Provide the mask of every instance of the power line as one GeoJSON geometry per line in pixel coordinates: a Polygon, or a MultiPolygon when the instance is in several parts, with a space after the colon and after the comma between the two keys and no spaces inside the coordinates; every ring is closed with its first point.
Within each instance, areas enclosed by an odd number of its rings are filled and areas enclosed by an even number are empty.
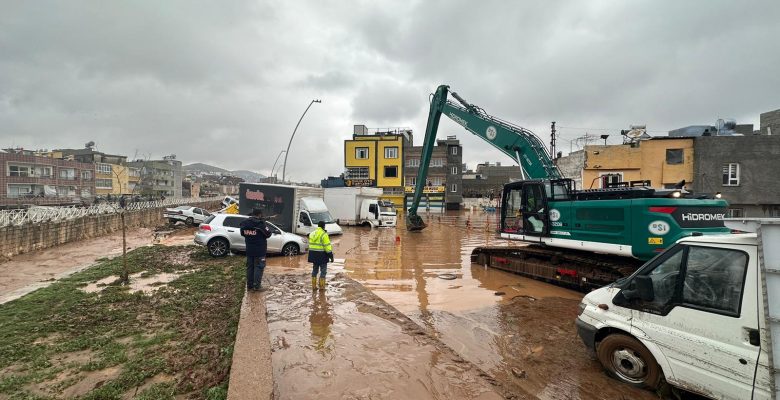
{"type": "MultiPolygon", "coordinates": [[[[555,127],[565,129],[583,130],[608,131],[619,131],[627,128],[594,128],[580,127],[576,127],[560,126],[558,125],[555,127]]],[[[644,130],[647,132],[669,132],[669,130],[644,130]]]]}

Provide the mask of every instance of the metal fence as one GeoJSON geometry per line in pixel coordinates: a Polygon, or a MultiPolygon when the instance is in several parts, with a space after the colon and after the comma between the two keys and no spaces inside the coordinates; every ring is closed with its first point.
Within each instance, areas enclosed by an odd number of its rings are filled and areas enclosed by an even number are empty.
{"type": "MultiPolygon", "coordinates": [[[[121,209],[118,203],[101,203],[86,207],[82,206],[51,207],[35,206],[25,209],[4,210],[0,211],[0,227],[15,225],[33,224],[45,222],[54,222],[74,219],[89,216],[118,213],[121,209]]],[[[163,200],[128,202],[124,208],[129,211],[185,205],[195,203],[214,201],[220,201],[223,197],[208,197],[204,198],[167,198],[163,200]]]]}

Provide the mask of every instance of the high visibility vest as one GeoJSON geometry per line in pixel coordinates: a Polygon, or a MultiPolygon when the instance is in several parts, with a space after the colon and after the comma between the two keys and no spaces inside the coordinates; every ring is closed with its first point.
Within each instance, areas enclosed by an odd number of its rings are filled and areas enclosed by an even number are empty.
{"type": "Polygon", "coordinates": [[[318,227],[316,230],[310,233],[308,238],[309,244],[309,251],[319,251],[331,253],[332,252],[332,248],[329,237],[327,233],[324,229],[318,227]]]}

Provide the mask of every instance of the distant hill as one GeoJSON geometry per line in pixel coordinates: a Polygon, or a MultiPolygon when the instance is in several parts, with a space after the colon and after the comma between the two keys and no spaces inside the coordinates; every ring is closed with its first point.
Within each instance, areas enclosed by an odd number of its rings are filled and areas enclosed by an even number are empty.
{"type": "Polygon", "coordinates": [[[194,163],[183,166],[182,169],[186,172],[196,172],[208,174],[222,174],[229,175],[241,178],[248,182],[256,182],[266,177],[265,175],[257,173],[253,171],[245,170],[239,170],[231,171],[218,167],[202,163],[194,163]]]}
{"type": "Polygon", "coordinates": [[[215,173],[229,173],[230,171],[225,169],[201,163],[194,163],[192,164],[186,165],[182,167],[183,171],[192,172],[215,173]]]}

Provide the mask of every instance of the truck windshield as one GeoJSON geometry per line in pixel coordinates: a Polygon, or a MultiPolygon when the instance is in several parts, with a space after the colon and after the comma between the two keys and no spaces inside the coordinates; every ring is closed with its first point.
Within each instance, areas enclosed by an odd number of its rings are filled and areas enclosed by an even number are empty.
{"type": "Polygon", "coordinates": [[[394,207],[380,206],[380,213],[384,213],[395,214],[395,210],[394,207]]]}
{"type": "Polygon", "coordinates": [[[330,223],[334,222],[332,217],[329,212],[325,211],[326,212],[311,212],[309,213],[312,221],[312,224],[316,224],[321,221],[323,221],[326,223],[330,223]]]}

